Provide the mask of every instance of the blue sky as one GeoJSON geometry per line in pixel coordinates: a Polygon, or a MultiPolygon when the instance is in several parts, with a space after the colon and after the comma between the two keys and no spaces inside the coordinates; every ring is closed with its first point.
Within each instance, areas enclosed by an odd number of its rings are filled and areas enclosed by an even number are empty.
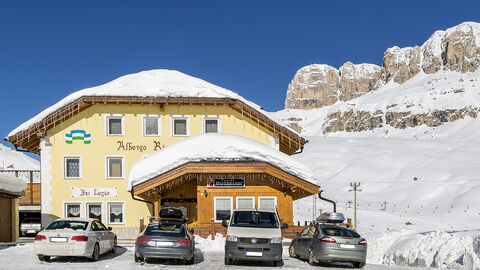
{"type": "Polygon", "coordinates": [[[105,83],[123,75],[140,71],[160,68],[175,69],[234,91],[270,111],[283,109],[287,86],[298,69],[313,62],[340,67],[344,62],[381,64],[383,54],[388,47],[421,45],[436,30],[443,30],[465,21],[480,21],[480,1],[250,1],[197,1],[0,1],[0,89],[2,121],[0,127],[0,137],[5,137],[9,132],[41,111],[74,91],[105,83]]]}

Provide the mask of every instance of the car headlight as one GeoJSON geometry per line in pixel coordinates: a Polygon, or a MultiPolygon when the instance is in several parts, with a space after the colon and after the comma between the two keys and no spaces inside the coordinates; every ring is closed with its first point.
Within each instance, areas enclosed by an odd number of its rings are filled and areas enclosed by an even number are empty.
{"type": "Polygon", "coordinates": [[[271,237],[270,243],[282,243],[282,237],[273,237],[272,239],[271,237]]]}
{"type": "Polygon", "coordinates": [[[227,235],[226,240],[229,241],[238,241],[238,237],[233,235],[227,235]]]}

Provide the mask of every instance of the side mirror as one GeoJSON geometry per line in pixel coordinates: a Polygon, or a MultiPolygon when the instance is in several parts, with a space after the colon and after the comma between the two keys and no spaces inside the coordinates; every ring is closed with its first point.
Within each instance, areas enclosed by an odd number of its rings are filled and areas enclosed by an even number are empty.
{"type": "Polygon", "coordinates": [[[109,226],[108,228],[107,226],[108,231],[111,231],[112,229],[113,228],[109,226]]]}
{"type": "Polygon", "coordinates": [[[282,224],[281,229],[287,229],[288,228],[288,224],[282,224]]]}
{"type": "Polygon", "coordinates": [[[300,236],[300,233],[299,232],[295,232],[295,236],[298,237],[300,236]]]}
{"type": "Polygon", "coordinates": [[[227,221],[228,220],[224,219],[222,221],[222,226],[227,228],[228,226],[227,221]]]}

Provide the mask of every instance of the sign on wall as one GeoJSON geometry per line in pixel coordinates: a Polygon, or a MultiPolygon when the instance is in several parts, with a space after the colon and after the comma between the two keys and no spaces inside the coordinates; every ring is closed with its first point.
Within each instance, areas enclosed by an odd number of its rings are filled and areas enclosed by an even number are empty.
{"type": "Polygon", "coordinates": [[[210,188],[244,188],[245,186],[245,179],[243,178],[209,178],[207,181],[207,187],[210,188]]]}
{"type": "Polygon", "coordinates": [[[85,130],[73,130],[68,133],[66,133],[66,143],[68,144],[72,144],[74,140],[79,140],[84,142],[84,144],[90,144],[91,142],[91,134],[86,132],[85,130]]]}
{"type": "Polygon", "coordinates": [[[81,197],[99,197],[97,198],[113,197],[118,198],[117,191],[118,187],[110,188],[76,188],[72,187],[72,198],[81,197]]]}

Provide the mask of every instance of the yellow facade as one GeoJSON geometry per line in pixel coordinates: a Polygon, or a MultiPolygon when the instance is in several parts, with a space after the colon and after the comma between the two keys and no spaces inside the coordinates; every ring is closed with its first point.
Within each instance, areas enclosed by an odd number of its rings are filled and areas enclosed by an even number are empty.
{"type": "MultiPolygon", "coordinates": [[[[108,226],[114,227],[115,231],[124,233],[124,237],[132,237],[136,232],[140,217],[147,217],[153,214],[149,211],[148,204],[133,200],[130,193],[126,189],[129,170],[134,163],[168,145],[186,137],[172,135],[172,117],[184,117],[188,119],[188,136],[204,133],[204,117],[218,119],[219,132],[234,134],[253,139],[278,149],[272,133],[259,123],[250,119],[225,104],[211,105],[167,104],[161,106],[157,104],[95,104],[69,118],[48,131],[45,140],[41,143],[42,189],[42,221],[44,225],[55,219],[65,217],[65,207],[67,203],[80,203],[80,217],[87,217],[86,208],[88,204],[102,203],[102,221],[108,226]],[[116,179],[107,179],[106,157],[113,156],[123,157],[124,166],[123,177],[116,179]],[[143,136],[143,119],[144,115],[159,115],[161,125],[161,134],[157,136],[143,136]],[[64,158],[69,156],[80,157],[80,178],[68,179],[64,176],[64,158]],[[111,203],[123,203],[124,217],[122,224],[111,224],[108,219],[107,206],[111,203]],[[123,135],[106,135],[106,117],[121,117],[123,121],[123,135]],[[75,140],[70,144],[66,142],[66,135],[73,130],[83,130],[91,135],[91,144],[86,144],[81,140],[75,140]],[[100,191],[97,195],[92,194],[94,188],[103,191],[107,189],[114,190],[116,187],[116,196],[111,196],[114,192],[102,197],[100,191]],[[90,195],[79,196],[78,191],[89,187],[90,195]]],[[[204,147],[216,147],[211,145],[204,147]]]]}

